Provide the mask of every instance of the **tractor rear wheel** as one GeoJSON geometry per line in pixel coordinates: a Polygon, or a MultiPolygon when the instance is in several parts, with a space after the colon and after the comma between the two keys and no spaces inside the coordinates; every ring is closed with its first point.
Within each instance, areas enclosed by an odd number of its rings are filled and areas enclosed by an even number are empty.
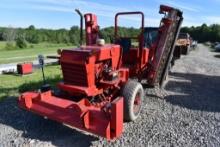
{"type": "Polygon", "coordinates": [[[131,80],[126,83],[123,89],[122,96],[123,94],[124,100],[124,120],[128,122],[130,121],[134,121],[139,115],[141,110],[144,96],[144,91],[142,85],[139,83],[131,80]]]}
{"type": "Polygon", "coordinates": [[[189,53],[190,46],[189,48],[189,46],[185,46],[183,49],[182,55],[183,54],[184,55],[188,55],[189,53]]]}

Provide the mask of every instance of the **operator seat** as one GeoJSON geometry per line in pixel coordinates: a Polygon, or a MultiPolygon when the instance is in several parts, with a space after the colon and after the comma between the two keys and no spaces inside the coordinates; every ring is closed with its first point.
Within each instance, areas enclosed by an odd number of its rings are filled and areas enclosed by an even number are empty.
{"type": "Polygon", "coordinates": [[[116,43],[117,45],[118,43],[121,47],[123,51],[123,54],[128,53],[131,47],[131,39],[129,38],[121,38],[117,40],[116,43]]]}
{"type": "Polygon", "coordinates": [[[123,60],[123,66],[133,69],[134,67],[134,69],[137,67],[135,67],[137,59],[137,53],[138,49],[132,47],[131,38],[121,38],[117,40],[116,39],[116,44],[119,44],[121,46],[123,53],[122,62],[123,60]]]}

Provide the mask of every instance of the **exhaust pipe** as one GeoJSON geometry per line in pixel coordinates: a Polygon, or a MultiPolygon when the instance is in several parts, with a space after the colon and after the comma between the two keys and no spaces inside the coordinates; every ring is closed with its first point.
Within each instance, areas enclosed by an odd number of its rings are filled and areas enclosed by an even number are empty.
{"type": "Polygon", "coordinates": [[[75,9],[75,10],[80,17],[80,47],[82,45],[83,41],[83,15],[80,11],[79,9],[75,9]]]}

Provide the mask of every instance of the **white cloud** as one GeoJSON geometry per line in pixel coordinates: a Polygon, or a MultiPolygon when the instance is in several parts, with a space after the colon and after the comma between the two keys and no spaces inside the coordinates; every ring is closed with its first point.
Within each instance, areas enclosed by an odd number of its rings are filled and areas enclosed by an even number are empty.
{"type": "Polygon", "coordinates": [[[210,24],[216,23],[214,24],[218,23],[219,25],[220,21],[220,16],[206,16],[205,18],[207,23],[210,24]]]}
{"type": "Polygon", "coordinates": [[[196,7],[181,3],[176,2],[178,1],[173,2],[175,1],[169,1],[168,4],[172,5],[178,8],[190,11],[195,12],[199,12],[199,8],[196,8],[196,7]]]}
{"type": "MultiPolygon", "coordinates": [[[[138,9],[137,7],[133,7],[129,9],[128,9],[124,7],[120,7],[103,4],[89,1],[81,0],[65,0],[61,1],[57,0],[26,0],[30,5],[29,9],[37,9],[47,11],[51,11],[62,12],[73,13],[74,15],[74,10],[75,8],[79,8],[83,13],[85,13],[89,12],[94,13],[99,16],[110,18],[112,19],[112,23],[114,21],[114,17],[117,12],[133,11],[137,11],[138,9]]],[[[157,11],[154,9],[154,15],[149,15],[153,11],[149,9],[147,12],[149,16],[144,19],[146,19],[145,21],[148,27],[149,26],[158,26],[160,21],[160,17],[158,17],[157,13],[158,13],[158,9],[157,11]],[[157,16],[156,18],[154,17],[157,16]]],[[[132,17],[126,16],[121,18],[119,18],[123,21],[131,21],[135,26],[139,26],[137,25],[140,24],[140,19],[137,17],[132,17]]]]}
{"type": "Polygon", "coordinates": [[[195,17],[190,16],[192,15],[184,14],[183,12],[183,17],[184,17],[182,26],[199,26],[204,22],[202,22],[200,17],[197,17],[195,20],[195,17]]]}
{"type": "Polygon", "coordinates": [[[43,10],[50,11],[65,12],[69,12],[73,13],[74,10],[69,8],[61,7],[55,6],[57,7],[51,6],[47,6],[41,5],[39,6],[31,6],[31,9],[43,10]]]}
{"type": "Polygon", "coordinates": [[[198,6],[192,5],[191,6],[189,1],[186,1],[189,3],[185,3],[178,1],[180,0],[165,0],[167,1],[161,0],[156,0],[157,2],[162,3],[173,6],[174,7],[176,7],[180,9],[189,11],[194,12],[198,12],[202,9],[198,6]]]}
{"type": "Polygon", "coordinates": [[[145,26],[150,27],[158,27],[160,24],[161,18],[146,18],[145,21],[145,26]]]}
{"type": "Polygon", "coordinates": [[[79,8],[86,12],[95,11],[107,13],[105,12],[114,12],[123,11],[127,11],[129,10],[123,7],[112,6],[104,4],[89,1],[81,0],[61,0],[63,1],[57,0],[25,0],[28,2],[32,5],[39,5],[44,6],[49,4],[50,6],[50,8],[47,10],[51,10],[51,7],[56,7],[71,8],[74,10],[75,8],[79,8]]]}
{"type": "Polygon", "coordinates": [[[183,27],[186,26],[190,27],[193,26],[201,26],[202,23],[198,22],[188,21],[183,21],[182,27],[183,25],[183,27]]]}
{"type": "MultiPolygon", "coordinates": [[[[93,13],[99,16],[100,24],[100,25],[104,27],[112,25],[114,25],[114,17],[117,12],[132,11],[143,11],[145,14],[145,25],[148,26],[158,26],[160,22],[161,17],[163,17],[158,14],[159,4],[158,7],[153,8],[149,6],[144,7],[146,6],[140,7],[135,5],[133,6],[127,7],[123,5],[119,6],[120,5],[110,5],[102,3],[86,0],[23,0],[17,5],[6,5],[6,7],[11,7],[11,9],[31,9],[43,11],[59,12],[66,13],[70,13],[74,15],[77,15],[74,11],[75,8],[79,8],[83,13],[93,13]]],[[[202,18],[198,18],[196,19],[189,13],[195,13],[201,10],[201,8],[197,6],[192,6],[188,4],[174,0],[165,0],[165,4],[171,5],[175,7],[179,7],[181,10],[185,10],[184,13],[184,21],[183,25],[189,26],[194,25],[200,25],[201,23],[202,18]],[[187,13],[191,15],[187,15],[185,14],[187,13]]],[[[122,21],[124,22],[121,24],[127,24],[124,26],[130,26],[134,25],[135,27],[139,26],[140,22],[140,19],[136,17],[123,17],[122,21]]],[[[218,19],[210,17],[208,21],[212,22],[212,20],[220,20],[218,19]]],[[[164,0],[155,0],[161,3],[164,3],[164,0]]],[[[17,0],[10,0],[12,2],[17,0]]],[[[1,8],[4,4],[0,6],[1,8]]]]}

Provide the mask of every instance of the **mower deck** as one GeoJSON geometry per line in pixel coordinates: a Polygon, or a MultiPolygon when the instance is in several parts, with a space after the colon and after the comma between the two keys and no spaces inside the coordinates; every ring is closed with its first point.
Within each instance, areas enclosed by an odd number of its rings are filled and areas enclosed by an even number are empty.
{"type": "Polygon", "coordinates": [[[107,138],[109,140],[119,136],[122,132],[123,124],[123,109],[121,109],[123,106],[123,98],[118,98],[114,100],[111,104],[111,108],[105,111],[98,107],[92,106],[87,99],[82,99],[81,101],[77,102],[72,101],[53,96],[50,91],[42,93],[29,92],[22,94],[19,99],[19,106],[24,109],[31,111],[37,114],[45,117],[62,123],[78,129],[92,133],[99,136],[107,138]]]}

